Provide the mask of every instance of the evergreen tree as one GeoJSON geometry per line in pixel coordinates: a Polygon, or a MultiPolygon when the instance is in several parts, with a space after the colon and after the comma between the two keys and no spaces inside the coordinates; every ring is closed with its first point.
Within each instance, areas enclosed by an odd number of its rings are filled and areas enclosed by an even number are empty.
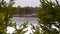
{"type": "Polygon", "coordinates": [[[38,16],[39,20],[38,20],[40,24],[40,26],[42,29],[42,34],[60,34],[60,5],[58,1],[56,0],[54,1],[56,2],[52,2],[52,0],[48,1],[50,0],[40,0],[41,6],[40,4],[40,8],[36,9],[38,10],[38,16]],[[53,24],[54,26],[57,28],[53,28],[53,24]]]}
{"type": "Polygon", "coordinates": [[[5,3],[7,2],[3,0],[0,0],[0,34],[5,34],[7,29],[6,29],[8,25],[9,27],[10,20],[12,17],[14,13],[14,10],[15,12],[17,8],[14,8],[12,7],[14,3],[14,0],[10,0],[10,2],[9,3],[5,3]]]}
{"type": "Polygon", "coordinates": [[[32,32],[32,34],[41,34],[41,32],[39,24],[38,24],[35,26],[31,24],[32,28],[31,26],[32,32]]]}

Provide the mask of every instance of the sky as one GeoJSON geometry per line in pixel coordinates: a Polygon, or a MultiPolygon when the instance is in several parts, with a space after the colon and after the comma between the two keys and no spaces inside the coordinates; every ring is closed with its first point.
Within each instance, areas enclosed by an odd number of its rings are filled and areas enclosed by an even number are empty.
{"type": "MultiPolygon", "coordinates": [[[[40,3],[39,0],[15,0],[15,2],[14,6],[18,6],[18,5],[22,7],[28,6],[31,7],[31,6],[34,7],[38,6],[38,8],[40,3]]],[[[6,0],[6,2],[9,2],[9,0],[6,0]]]]}
{"type": "MultiPolygon", "coordinates": [[[[15,0],[15,4],[12,6],[18,6],[18,5],[22,7],[27,7],[25,6],[33,7],[37,7],[35,6],[39,7],[40,3],[39,0],[15,0]]],[[[9,0],[4,0],[7,2],[9,2],[9,0]]],[[[59,2],[60,4],[60,0],[58,0],[59,2]]],[[[53,0],[53,1],[54,1],[55,0],[53,0]]]]}
{"type": "MultiPolygon", "coordinates": [[[[40,3],[39,0],[15,0],[15,4],[12,6],[18,6],[18,5],[22,7],[27,7],[25,6],[33,7],[37,7],[35,6],[39,7],[40,3]]],[[[9,0],[4,0],[7,2],[9,2],[9,0]]],[[[57,1],[60,3],[60,0],[57,1]]],[[[55,0],[53,0],[53,1],[54,1],[55,0]]]]}

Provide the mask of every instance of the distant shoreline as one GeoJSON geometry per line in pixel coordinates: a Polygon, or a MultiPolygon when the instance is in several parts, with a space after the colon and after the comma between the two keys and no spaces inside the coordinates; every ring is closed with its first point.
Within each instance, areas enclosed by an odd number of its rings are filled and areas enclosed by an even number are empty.
{"type": "Polygon", "coordinates": [[[13,16],[16,17],[26,17],[37,18],[37,16],[13,16]]]}

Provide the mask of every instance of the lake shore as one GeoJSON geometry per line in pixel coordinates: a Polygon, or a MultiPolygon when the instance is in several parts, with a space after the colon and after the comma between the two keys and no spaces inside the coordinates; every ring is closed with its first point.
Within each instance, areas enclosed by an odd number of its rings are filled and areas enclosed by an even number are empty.
{"type": "Polygon", "coordinates": [[[35,15],[14,15],[14,17],[26,17],[37,18],[37,16],[35,15]]]}

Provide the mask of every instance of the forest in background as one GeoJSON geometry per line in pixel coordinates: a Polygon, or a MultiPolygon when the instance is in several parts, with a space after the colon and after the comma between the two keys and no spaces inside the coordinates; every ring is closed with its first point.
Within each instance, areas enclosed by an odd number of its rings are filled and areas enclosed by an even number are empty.
{"type": "Polygon", "coordinates": [[[22,7],[24,8],[20,7],[19,6],[19,11],[16,11],[14,15],[14,16],[18,17],[16,16],[21,17],[37,17],[37,11],[35,7],[22,7]]]}

